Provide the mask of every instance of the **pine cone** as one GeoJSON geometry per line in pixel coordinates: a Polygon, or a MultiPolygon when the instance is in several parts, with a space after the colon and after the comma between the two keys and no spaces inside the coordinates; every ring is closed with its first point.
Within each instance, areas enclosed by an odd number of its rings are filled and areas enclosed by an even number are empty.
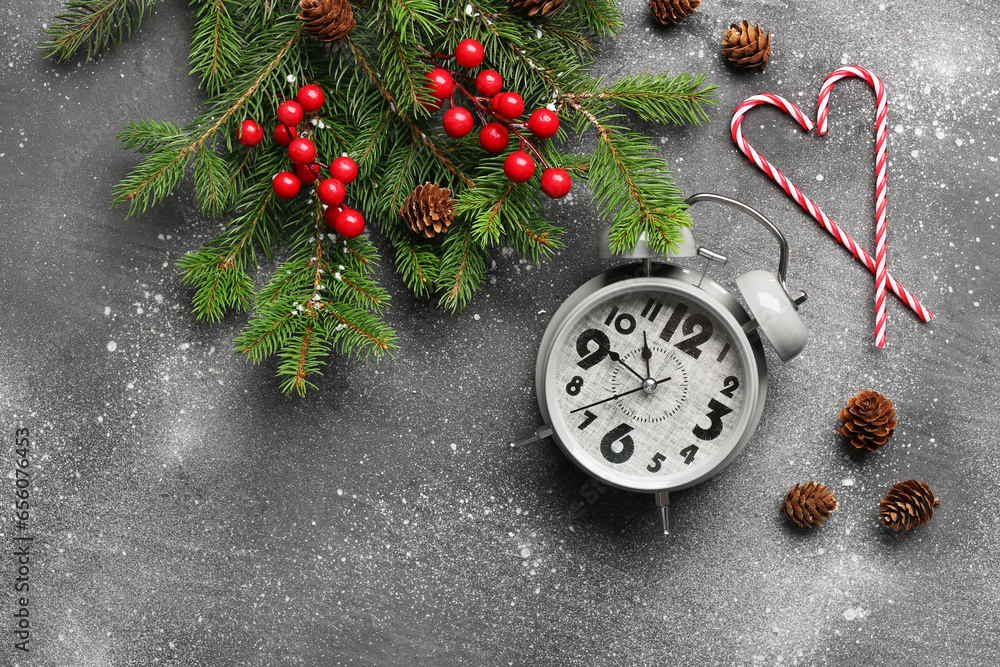
{"type": "Polygon", "coordinates": [[[740,25],[733,24],[725,31],[722,43],[722,53],[737,67],[749,69],[759,68],[762,72],[766,67],[771,51],[770,31],[765,35],[756,24],[752,26],[744,19],[740,25]]]}
{"type": "Polygon", "coordinates": [[[911,479],[895,484],[880,502],[879,517],[885,526],[897,532],[901,529],[905,531],[928,523],[933,516],[933,507],[941,504],[927,484],[911,479]]]}
{"type": "Polygon", "coordinates": [[[516,9],[524,11],[529,16],[533,16],[546,17],[550,16],[562,8],[567,0],[511,0],[511,5],[516,9]]]}
{"type": "Polygon", "coordinates": [[[821,526],[825,520],[829,518],[833,512],[838,510],[838,505],[835,497],[826,485],[821,485],[813,480],[802,484],[797,484],[786,494],[780,510],[787,518],[801,527],[821,526]]]}
{"type": "Polygon", "coordinates": [[[338,43],[344,41],[355,25],[352,8],[346,0],[300,0],[299,4],[301,11],[297,17],[305,23],[304,27],[313,37],[328,42],[338,43]]]}
{"type": "Polygon", "coordinates": [[[686,20],[687,16],[694,13],[696,8],[701,5],[701,0],[649,0],[650,9],[655,18],[663,25],[672,25],[682,20],[686,20]]]}
{"type": "Polygon", "coordinates": [[[438,234],[445,232],[454,221],[454,201],[451,197],[451,191],[446,188],[442,188],[436,183],[427,182],[416,187],[407,197],[399,213],[401,217],[411,230],[426,237],[431,238],[438,234]]]}
{"type": "Polygon", "coordinates": [[[840,410],[839,417],[844,423],[840,429],[840,434],[848,439],[855,448],[873,452],[885,445],[894,432],[896,425],[895,412],[892,401],[875,391],[865,390],[848,399],[847,407],[840,410]]]}

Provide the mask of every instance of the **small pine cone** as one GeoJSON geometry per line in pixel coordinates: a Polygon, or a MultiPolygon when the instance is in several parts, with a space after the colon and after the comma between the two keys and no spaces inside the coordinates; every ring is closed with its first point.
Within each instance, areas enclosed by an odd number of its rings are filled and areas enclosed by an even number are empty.
{"type": "Polygon", "coordinates": [[[885,445],[893,434],[896,426],[895,412],[892,401],[875,391],[865,390],[848,399],[847,407],[840,410],[839,419],[844,422],[840,429],[840,434],[848,439],[855,448],[873,452],[885,445]]]}
{"type": "Polygon", "coordinates": [[[650,9],[655,18],[663,25],[672,25],[682,20],[686,20],[687,16],[694,13],[696,8],[701,5],[701,0],[649,0],[650,9]]]}
{"type": "Polygon", "coordinates": [[[304,27],[313,37],[328,42],[338,43],[344,41],[355,25],[352,8],[347,0],[300,0],[300,13],[297,17],[304,22],[304,27]]]}
{"type": "Polygon", "coordinates": [[[528,16],[549,17],[564,6],[566,0],[511,0],[511,5],[516,9],[524,11],[528,16]]]}
{"type": "Polygon", "coordinates": [[[722,52],[735,66],[747,69],[759,68],[762,72],[766,67],[771,51],[771,32],[764,34],[757,25],[752,26],[744,19],[740,25],[733,24],[725,31],[722,43],[722,52]]]}
{"type": "Polygon", "coordinates": [[[933,507],[941,504],[927,484],[911,479],[895,484],[881,501],[879,515],[882,522],[886,527],[898,532],[902,529],[906,531],[912,528],[916,528],[929,522],[933,516],[933,507]]]}
{"type": "Polygon", "coordinates": [[[829,518],[833,512],[838,510],[838,505],[835,497],[826,485],[821,485],[813,480],[802,484],[797,484],[786,494],[780,510],[787,518],[801,527],[821,526],[825,520],[829,518]]]}
{"type": "Polygon", "coordinates": [[[400,211],[399,215],[411,230],[428,238],[447,231],[455,219],[454,204],[450,189],[442,188],[436,183],[427,182],[416,187],[407,197],[400,211]]]}

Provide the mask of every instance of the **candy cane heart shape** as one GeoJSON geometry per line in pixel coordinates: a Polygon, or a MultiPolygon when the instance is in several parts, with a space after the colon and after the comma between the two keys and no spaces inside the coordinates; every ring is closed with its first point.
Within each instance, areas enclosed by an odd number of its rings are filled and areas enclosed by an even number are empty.
{"type": "MultiPolygon", "coordinates": [[[[781,186],[784,191],[816,220],[829,233],[851,252],[854,257],[874,273],[876,269],[876,263],[868,253],[852,239],[850,235],[838,227],[830,218],[778,169],[774,167],[752,147],[743,135],[741,127],[744,117],[748,111],[759,105],[772,105],[780,108],[793,117],[807,133],[812,130],[813,124],[795,104],[780,96],[771,94],[760,94],[749,98],[736,107],[731,123],[732,138],[740,150],[766,174],[781,186]]],[[[911,293],[906,290],[887,272],[887,281],[889,289],[900,298],[926,323],[934,317],[911,293]]]]}
{"type": "Polygon", "coordinates": [[[835,84],[843,78],[854,77],[863,79],[874,89],[876,97],[876,198],[875,204],[876,220],[875,270],[876,280],[876,347],[883,348],[886,341],[886,311],[885,300],[887,276],[886,237],[887,228],[886,209],[887,165],[887,103],[884,85],[878,76],[861,67],[851,66],[834,71],[825,79],[818,99],[817,114],[817,136],[825,135],[828,131],[828,107],[830,95],[835,84]]]}

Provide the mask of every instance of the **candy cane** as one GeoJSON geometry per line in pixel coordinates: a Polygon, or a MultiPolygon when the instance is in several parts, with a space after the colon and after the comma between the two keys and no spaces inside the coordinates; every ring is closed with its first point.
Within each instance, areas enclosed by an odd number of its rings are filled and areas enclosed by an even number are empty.
{"type": "MultiPolygon", "coordinates": [[[[736,108],[731,123],[732,138],[742,152],[763,171],[780,185],[788,195],[792,198],[872,272],[876,272],[876,264],[869,254],[841,229],[813,202],[809,199],[779,170],[771,166],[746,140],[743,136],[741,128],[744,116],[750,109],[762,104],[770,104],[781,108],[794,118],[808,133],[814,125],[799,109],[795,104],[778,95],[768,94],[760,94],[747,99],[736,108]]],[[[902,287],[891,275],[887,273],[887,281],[889,288],[899,297],[926,323],[934,317],[913,295],[902,287]]]]}
{"type": "Polygon", "coordinates": [[[861,67],[849,66],[835,71],[826,77],[819,96],[817,110],[817,136],[825,135],[828,131],[828,105],[830,95],[835,84],[843,78],[852,77],[862,78],[875,90],[876,98],[876,243],[875,249],[876,271],[876,347],[883,348],[886,341],[886,311],[885,298],[887,277],[886,246],[887,221],[886,217],[887,155],[887,102],[883,83],[878,76],[861,67]]]}

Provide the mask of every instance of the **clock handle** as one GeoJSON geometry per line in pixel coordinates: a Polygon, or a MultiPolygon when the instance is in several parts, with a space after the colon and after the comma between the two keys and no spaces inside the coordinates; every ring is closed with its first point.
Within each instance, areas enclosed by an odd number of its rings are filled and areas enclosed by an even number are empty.
{"type": "Polygon", "coordinates": [[[779,244],[779,265],[777,274],[778,282],[782,290],[796,309],[806,300],[807,296],[805,292],[801,291],[793,297],[786,286],[786,278],[789,250],[787,242],[783,234],[777,227],[758,211],[747,204],[731,198],[712,193],[699,193],[689,197],[684,201],[689,205],[702,201],[712,201],[733,207],[745,212],[762,224],[775,238],[779,244]]]}

